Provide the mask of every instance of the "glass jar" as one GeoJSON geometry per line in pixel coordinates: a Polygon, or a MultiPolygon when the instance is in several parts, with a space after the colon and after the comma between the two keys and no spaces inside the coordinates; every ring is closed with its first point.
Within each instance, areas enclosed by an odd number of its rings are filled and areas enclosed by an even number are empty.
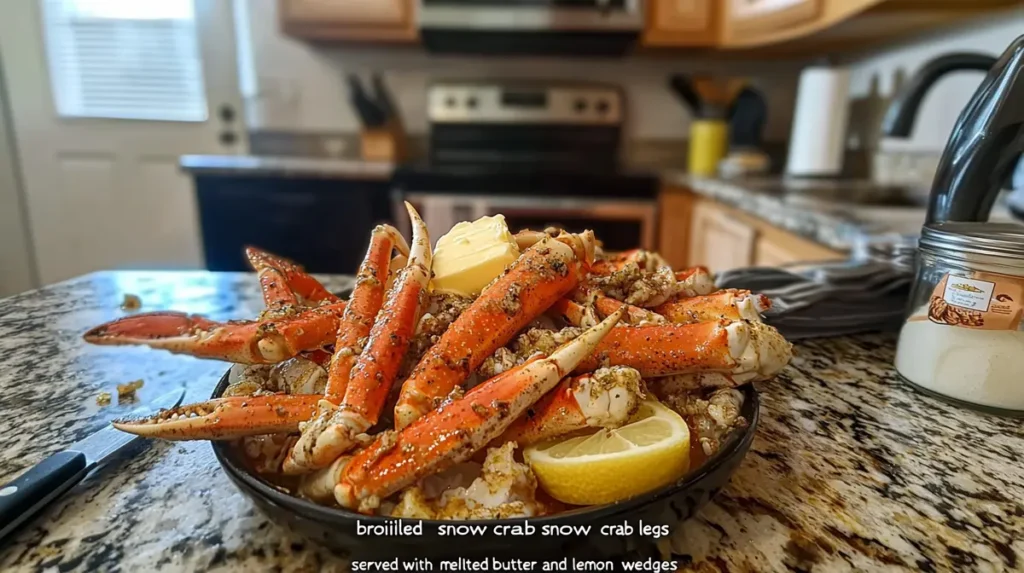
{"type": "Polygon", "coordinates": [[[895,365],[903,379],[924,392],[965,406],[1005,415],[1024,416],[1024,248],[1024,226],[1013,224],[975,223],[938,223],[924,226],[920,237],[916,276],[905,321],[899,336],[895,365]]]}

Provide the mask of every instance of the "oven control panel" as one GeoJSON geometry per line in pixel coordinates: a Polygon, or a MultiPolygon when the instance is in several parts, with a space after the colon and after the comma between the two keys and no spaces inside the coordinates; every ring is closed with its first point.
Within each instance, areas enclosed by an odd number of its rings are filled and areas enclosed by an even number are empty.
{"type": "Polygon", "coordinates": [[[460,83],[443,82],[428,87],[428,118],[431,123],[470,123],[487,124],[502,123],[525,124],[566,124],[620,126],[624,119],[624,97],[620,89],[614,87],[590,85],[555,85],[460,83]]]}

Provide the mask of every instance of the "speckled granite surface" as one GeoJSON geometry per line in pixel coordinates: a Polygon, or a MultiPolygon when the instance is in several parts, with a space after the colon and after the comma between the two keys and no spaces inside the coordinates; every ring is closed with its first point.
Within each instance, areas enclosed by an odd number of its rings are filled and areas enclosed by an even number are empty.
{"type": "MultiPolygon", "coordinates": [[[[786,180],[779,176],[767,176],[759,179],[739,180],[694,177],[680,171],[664,170],[661,175],[662,181],[668,185],[685,187],[700,195],[727,204],[780,228],[842,252],[856,251],[863,244],[903,243],[904,237],[917,237],[926,218],[926,208],[919,191],[875,186],[866,180],[786,180]]],[[[990,216],[991,221],[1021,223],[1009,211],[1004,198],[997,201],[990,216]]]]}
{"type": "MultiPolygon", "coordinates": [[[[684,571],[1012,571],[1024,566],[1024,424],[961,410],[915,393],[900,382],[891,367],[895,340],[877,335],[799,343],[793,363],[777,380],[762,385],[763,417],[754,446],[730,485],[695,519],[679,527],[672,544],[684,571]]],[[[200,273],[101,273],[0,301],[0,482],[7,482],[30,465],[136,406],[96,406],[96,394],[138,377],[146,380],[139,399],[151,399],[182,383],[188,387],[187,401],[207,398],[225,366],[146,349],[85,346],[79,337],[86,328],[124,314],[118,307],[125,292],[141,295],[144,310],[179,309],[222,319],[254,316],[261,305],[253,276],[200,273]]],[[[230,483],[217,464],[208,443],[152,443],[92,476],[0,550],[1,571],[344,571],[346,564],[268,521],[230,483]]],[[[344,288],[347,278],[330,279],[330,288],[344,288]]]]}

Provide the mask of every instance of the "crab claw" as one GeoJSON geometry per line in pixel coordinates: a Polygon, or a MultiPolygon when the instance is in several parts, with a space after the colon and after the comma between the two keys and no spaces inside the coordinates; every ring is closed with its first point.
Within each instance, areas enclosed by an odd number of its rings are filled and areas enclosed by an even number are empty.
{"type": "Polygon", "coordinates": [[[290,260],[252,246],[246,246],[245,253],[250,265],[257,273],[264,299],[269,310],[283,310],[290,307],[298,308],[307,304],[314,306],[323,302],[332,303],[339,302],[341,299],[329,291],[317,280],[305,272],[302,266],[290,260]]]}
{"type": "Polygon", "coordinates": [[[491,447],[499,447],[508,442],[517,442],[521,448],[588,428],[615,428],[621,426],[636,412],[645,396],[639,372],[634,369],[625,367],[612,367],[566,379],[527,411],[525,415],[517,420],[500,436],[491,443],[491,447]]]}
{"type": "Polygon", "coordinates": [[[533,404],[551,390],[593,350],[622,317],[626,309],[620,309],[596,326],[555,350],[550,356],[535,355],[525,363],[478,385],[463,396],[425,414],[396,434],[389,432],[382,434],[370,445],[354,455],[342,472],[334,491],[336,500],[341,506],[364,511],[376,509],[380,501],[424,477],[445,470],[453,465],[467,460],[503,432],[533,404]]]}
{"type": "Polygon", "coordinates": [[[223,323],[210,320],[201,316],[171,311],[143,313],[125,317],[94,327],[83,335],[84,341],[98,345],[143,345],[177,354],[185,354],[200,358],[216,359],[243,364],[262,364],[282,362],[303,352],[318,349],[330,343],[338,327],[340,317],[346,306],[344,301],[305,310],[295,315],[267,321],[234,321],[223,323]]]}
{"type": "Polygon", "coordinates": [[[583,372],[592,371],[602,366],[627,366],[637,369],[644,378],[681,374],[716,372],[727,374],[737,383],[765,380],[774,376],[788,364],[792,356],[792,347],[776,329],[762,322],[716,320],[690,324],[677,324],[642,326],[625,326],[615,329],[603,340],[594,353],[580,364],[576,371],[583,372]]]}
{"type": "Polygon", "coordinates": [[[297,432],[299,423],[309,419],[314,413],[322,397],[315,395],[294,395],[274,394],[270,395],[221,398],[163,410],[152,416],[116,420],[111,424],[119,430],[139,436],[174,441],[205,440],[226,440],[249,436],[297,432]]]}

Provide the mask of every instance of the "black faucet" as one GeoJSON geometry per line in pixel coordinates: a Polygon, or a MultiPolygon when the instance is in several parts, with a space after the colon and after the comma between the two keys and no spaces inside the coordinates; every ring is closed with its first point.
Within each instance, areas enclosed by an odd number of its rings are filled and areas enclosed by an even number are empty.
{"type": "Polygon", "coordinates": [[[990,55],[975,53],[952,53],[930,60],[910,78],[907,83],[894,97],[887,110],[883,121],[882,134],[887,137],[908,138],[911,134],[918,110],[923,99],[934,83],[947,74],[957,71],[974,71],[987,72],[996,64],[997,59],[990,55]]]}
{"type": "MultiPolygon", "coordinates": [[[[983,222],[988,220],[994,202],[1007,181],[1016,162],[1024,150],[1024,35],[1012,42],[1003,54],[989,66],[987,75],[960,115],[940,160],[932,186],[926,224],[949,221],[983,222]]],[[[896,109],[886,127],[897,135],[905,129],[908,133],[914,119],[902,119],[903,113],[896,109]]],[[[922,80],[923,90],[935,80],[936,76],[929,81],[922,80]]],[[[981,66],[982,58],[976,58],[974,63],[981,66]]]]}

